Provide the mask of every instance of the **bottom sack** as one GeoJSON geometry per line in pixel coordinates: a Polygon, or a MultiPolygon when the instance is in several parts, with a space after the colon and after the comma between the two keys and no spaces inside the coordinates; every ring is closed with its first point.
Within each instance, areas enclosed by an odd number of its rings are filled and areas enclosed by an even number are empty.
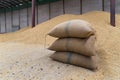
{"type": "Polygon", "coordinates": [[[56,52],[50,56],[53,60],[59,61],[65,63],[66,63],[78,66],[85,68],[94,70],[97,69],[97,65],[98,61],[97,56],[85,56],[78,54],[70,52],[56,52]]]}

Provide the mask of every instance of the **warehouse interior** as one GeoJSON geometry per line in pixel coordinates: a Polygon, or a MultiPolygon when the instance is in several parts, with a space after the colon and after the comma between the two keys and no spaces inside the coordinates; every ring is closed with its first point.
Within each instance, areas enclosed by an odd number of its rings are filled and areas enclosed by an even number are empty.
{"type": "Polygon", "coordinates": [[[120,1],[118,0],[0,0],[0,80],[120,80],[120,39],[120,1]],[[97,57],[95,59],[92,57],[97,57]]]}
{"type": "MultiPolygon", "coordinates": [[[[94,11],[97,10],[102,11],[106,11],[110,12],[110,1],[108,0],[94,0],[90,1],[84,0],[66,0],[37,0],[35,6],[36,4],[35,11],[35,24],[38,24],[48,20],[55,17],[59,15],[66,14],[83,14],[90,11],[94,11]],[[90,3],[89,5],[86,3],[90,3]],[[74,5],[75,4],[77,5],[74,5]],[[73,6],[75,7],[72,7],[73,6]]],[[[14,1],[8,0],[1,0],[0,5],[1,3],[0,16],[0,33],[4,33],[16,31],[20,29],[25,28],[27,26],[32,26],[32,0],[18,0],[14,1]]],[[[116,13],[118,13],[120,12],[119,7],[120,0],[116,0],[116,13]]]]}

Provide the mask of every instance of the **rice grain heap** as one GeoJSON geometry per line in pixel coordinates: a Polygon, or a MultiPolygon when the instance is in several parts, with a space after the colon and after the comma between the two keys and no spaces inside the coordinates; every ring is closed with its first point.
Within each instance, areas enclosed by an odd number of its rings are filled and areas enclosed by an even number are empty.
{"type": "Polygon", "coordinates": [[[52,29],[48,34],[48,35],[59,38],[60,39],[58,39],[54,42],[53,43],[48,49],[50,50],[57,51],[50,57],[54,60],[55,60],[66,63],[71,64],[72,64],[86,68],[94,70],[97,69],[97,58],[94,44],[95,44],[96,37],[95,35],[95,31],[88,22],[81,20],[72,20],[64,22],[60,24],[59,24],[52,29]]]}

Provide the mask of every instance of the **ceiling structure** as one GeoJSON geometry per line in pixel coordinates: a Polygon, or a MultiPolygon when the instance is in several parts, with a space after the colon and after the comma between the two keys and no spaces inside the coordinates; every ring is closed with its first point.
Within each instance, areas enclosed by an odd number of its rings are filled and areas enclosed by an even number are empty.
{"type": "MultiPolygon", "coordinates": [[[[0,12],[6,12],[4,11],[8,12],[12,10],[17,10],[29,7],[31,7],[32,1],[33,0],[0,0],[0,12]]],[[[51,2],[57,1],[59,0],[36,0],[36,5],[43,4],[51,2]]]]}
{"type": "Polygon", "coordinates": [[[0,0],[0,9],[3,8],[8,8],[20,6],[24,4],[24,3],[28,3],[32,1],[30,0],[0,0]]]}

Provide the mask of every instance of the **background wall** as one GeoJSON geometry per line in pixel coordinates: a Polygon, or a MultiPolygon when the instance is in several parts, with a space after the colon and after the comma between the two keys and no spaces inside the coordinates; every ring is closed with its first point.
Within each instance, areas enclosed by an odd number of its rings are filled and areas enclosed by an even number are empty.
{"type": "MultiPolygon", "coordinates": [[[[36,6],[36,24],[38,24],[45,21],[62,14],[82,14],[87,12],[89,11],[98,10],[102,11],[100,10],[110,11],[110,3],[109,1],[111,0],[104,0],[104,3],[103,0],[62,0],[57,2],[41,5],[36,6]]],[[[1,13],[0,16],[0,33],[4,33],[18,30],[23,28],[27,26],[31,26],[31,8],[27,8],[25,9],[19,10],[6,13],[1,13]]],[[[116,12],[119,13],[120,13],[120,0],[116,0],[116,12]]]]}

